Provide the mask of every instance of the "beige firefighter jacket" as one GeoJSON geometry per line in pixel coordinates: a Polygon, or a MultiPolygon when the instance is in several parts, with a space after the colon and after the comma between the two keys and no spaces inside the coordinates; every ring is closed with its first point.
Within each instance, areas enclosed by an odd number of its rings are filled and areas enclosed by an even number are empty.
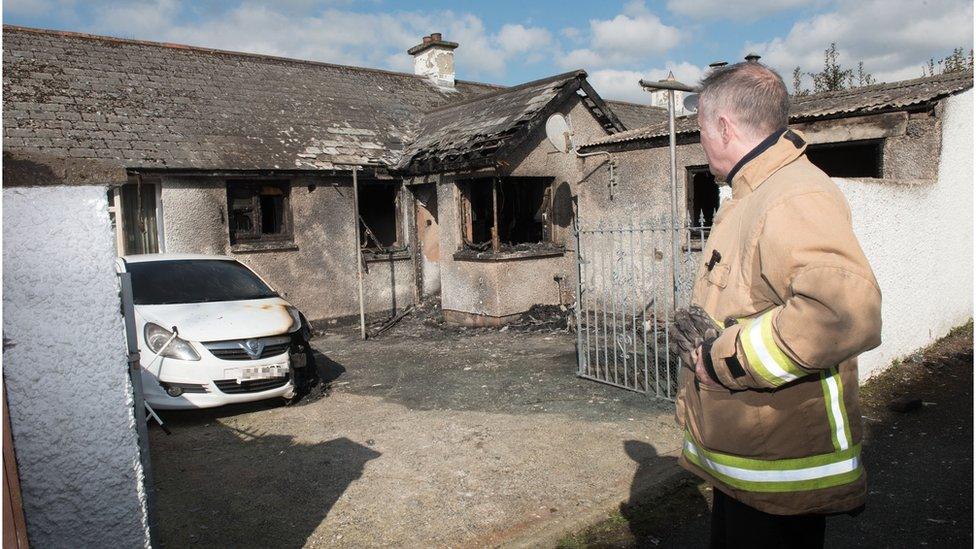
{"type": "Polygon", "coordinates": [[[713,373],[724,388],[718,390],[698,383],[692,371],[682,367],[676,417],[686,432],[681,464],[729,495],[757,509],[774,514],[828,513],[850,511],[865,503],[866,479],[859,455],[862,431],[858,400],[857,355],[880,344],[880,289],[852,230],[851,217],[845,197],[827,175],[807,160],[802,133],[787,129],[774,144],[741,167],[731,182],[732,196],[719,209],[705,247],[692,297],[723,329],[707,351],[713,373]]]}

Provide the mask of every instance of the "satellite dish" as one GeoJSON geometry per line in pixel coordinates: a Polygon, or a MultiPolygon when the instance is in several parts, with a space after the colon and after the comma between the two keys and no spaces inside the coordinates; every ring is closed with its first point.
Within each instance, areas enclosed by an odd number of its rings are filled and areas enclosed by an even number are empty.
{"type": "Polygon", "coordinates": [[[564,153],[568,152],[573,148],[571,138],[573,132],[571,127],[565,117],[561,114],[557,113],[550,116],[547,120],[545,126],[547,138],[556,150],[564,153]]]}
{"type": "Polygon", "coordinates": [[[688,94],[684,97],[683,102],[684,109],[688,112],[697,112],[699,99],[699,94],[695,93],[691,93],[693,94],[688,94]]]}

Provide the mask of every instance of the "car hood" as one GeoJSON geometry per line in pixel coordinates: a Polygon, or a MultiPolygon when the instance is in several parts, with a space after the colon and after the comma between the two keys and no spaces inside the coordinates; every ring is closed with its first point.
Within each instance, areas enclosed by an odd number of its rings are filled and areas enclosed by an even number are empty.
{"type": "Polygon", "coordinates": [[[289,304],[285,300],[276,298],[239,301],[157,305],[135,305],[136,316],[141,316],[143,321],[155,323],[167,329],[176,326],[182,339],[200,342],[250,338],[276,335],[287,333],[293,324],[293,318],[286,308],[289,304]]]}

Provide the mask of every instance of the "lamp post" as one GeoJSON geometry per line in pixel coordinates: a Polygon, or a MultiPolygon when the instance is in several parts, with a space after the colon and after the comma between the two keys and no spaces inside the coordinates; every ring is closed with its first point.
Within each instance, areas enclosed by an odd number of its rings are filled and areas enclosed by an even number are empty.
{"type": "Polygon", "coordinates": [[[671,195],[671,217],[672,225],[671,229],[672,247],[672,308],[677,309],[678,292],[678,267],[679,239],[678,235],[679,227],[677,216],[677,203],[678,199],[677,186],[675,111],[675,91],[693,92],[693,88],[676,80],[673,74],[669,71],[668,78],[651,82],[641,79],[638,84],[645,90],[651,92],[663,90],[667,92],[669,132],[669,148],[671,195]]]}

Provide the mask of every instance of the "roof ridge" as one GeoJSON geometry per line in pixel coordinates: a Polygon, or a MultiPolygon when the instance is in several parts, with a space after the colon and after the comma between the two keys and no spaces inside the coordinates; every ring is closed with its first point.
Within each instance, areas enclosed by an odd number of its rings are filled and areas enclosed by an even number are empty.
{"type": "MultiPolygon", "coordinates": [[[[421,79],[426,79],[425,76],[398,71],[369,67],[364,67],[289,57],[204,47],[184,44],[116,37],[82,32],[3,24],[3,32],[22,32],[91,40],[97,40],[111,43],[137,45],[220,55],[237,56],[272,61],[279,61],[300,64],[347,69],[421,79]]],[[[500,89],[507,89],[504,85],[457,79],[455,81],[461,83],[500,89]]]]}
{"type": "Polygon", "coordinates": [[[438,112],[445,109],[452,108],[469,104],[473,102],[496,97],[505,93],[521,90],[526,88],[544,83],[563,79],[567,79],[572,76],[577,77],[581,76],[585,78],[587,75],[586,71],[582,69],[575,70],[520,84],[515,86],[502,88],[491,92],[479,95],[457,102],[451,102],[434,108],[424,113],[427,114],[438,112]]]}
{"type": "Polygon", "coordinates": [[[916,85],[928,81],[956,80],[973,79],[974,72],[971,70],[958,71],[889,82],[881,82],[873,84],[839,90],[834,90],[810,94],[801,96],[791,95],[791,99],[798,100],[802,102],[814,99],[854,94],[877,89],[896,89],[916,85]]]}
{"type": "Polygon", "coordinates": [[[605,102],[609,103],[613,103],[622,104],[640,107],[664,110],[666,111],[668,109],[654,105],[646,104],[630,101],[611,99],[604,99],[605,102]]]}

